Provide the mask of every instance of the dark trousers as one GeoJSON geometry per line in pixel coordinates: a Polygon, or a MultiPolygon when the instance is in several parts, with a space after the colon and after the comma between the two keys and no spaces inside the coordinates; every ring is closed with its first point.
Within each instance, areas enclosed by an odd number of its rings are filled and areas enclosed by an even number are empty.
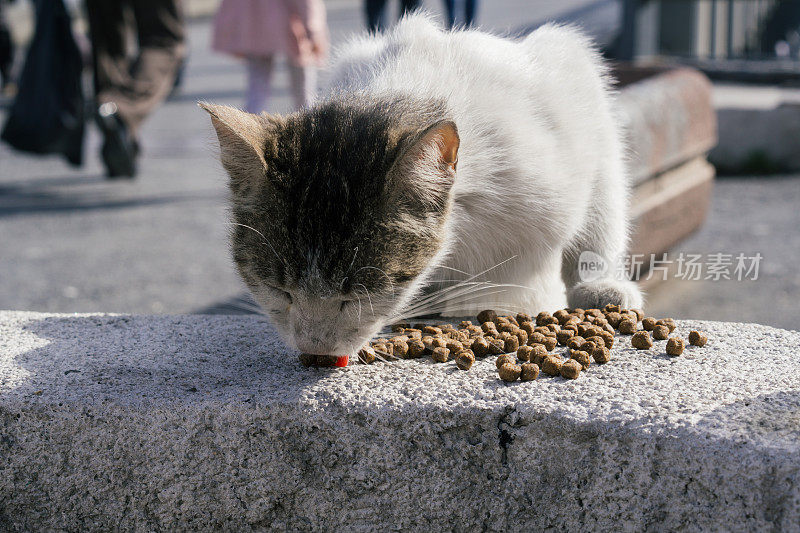
{"type": "MultiPolygon", "coordinates": [[[[368,29],[372,32],[380,31],[386,28],[386,22],[385,7],[388,0],[365,0],[365,9],[368,29]]],[[[419,6],[421,0],[400,0],[400,15],[401,17],[408,12],[412,11],[419,6]]]]}
{"type": "MultiPolygon", "coordinates": [[[[472,25],[474,21],[477,0],[462,0],[464,4],[464,25],[468,27],[472,25]]],[[[448,27],[452,28],[454,26],[456,18],[456,0],[445,0],[445,5],[447,13],[448,27]]]]}
{"type": "Polygon", "coordinates": [[[0,0],[0,86],[10,82],[11,69],[14,53],[13,43],[9,29],[3,15],[3,0],[0,0]]]}
{"type": "Polygon", "coordinates": [[[145,118],[169,95],[184,54],[185,31],[180,0],[86,0],[94,58],[95,88],[98,105],[113,101],[117,106],[119,115],[134,136],[145,118]],[[137,51],[132,54],[126,49],[132,35],[136,37],[137,51]]]}

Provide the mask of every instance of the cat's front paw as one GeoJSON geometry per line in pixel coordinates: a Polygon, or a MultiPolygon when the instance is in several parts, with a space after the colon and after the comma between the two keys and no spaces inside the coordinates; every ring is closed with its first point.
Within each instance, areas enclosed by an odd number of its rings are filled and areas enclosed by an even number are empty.
{"type": "Polygon", "coordinates": [[[608,304],[617,304],[624,308],[641,308],[643,301],[643,297],[637,285],[633,282],[608,279],[603,279],[580,283],[567,290],[568,303],[571,308],[601,308],[608,304]]]}

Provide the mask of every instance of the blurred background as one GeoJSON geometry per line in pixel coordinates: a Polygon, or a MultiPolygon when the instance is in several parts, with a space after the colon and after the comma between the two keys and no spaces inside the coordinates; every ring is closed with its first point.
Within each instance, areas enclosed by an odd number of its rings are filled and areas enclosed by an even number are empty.
{"type": "MultiPolygon", "coordinates": [[[[309,101],[318,82],[324,84],[326,51],[354,33],[393,25],[401,3],[357,0],[289,1],[289,10],[249,13],[235,0],[221,10],[219,0],[186,0],[172,13],[157,1],[107,2],[0,0],[6,33],[0,32],[0,44],[7,53],[0,108],[4,142],[0,143],[0,309],[64,312],[164,313],[246,313],[254,310],[228,256],[226,216],[226,179],[216,156],[216,140],[207,114],[196,107],[199,100],[282,113],[309,101]],[[279,41],[231,30],[249,22],[258,27],[280,20],[279,41]],[[53,123],[34,118],[51,108],[58,111],[53,123]]],[[[647,291],[647,315],[758,323],[800,330],[800,231],[800,2],[757,0],[646,1],[640,0],[468,0],[404,2],[428,10],[446,24],[472,24],[503,35],[521,36],[549,20],[581,25],[613,63],[618,82],[620,115],[625,120],[632,169],[634,230],[629,265],[647,291]]]]}

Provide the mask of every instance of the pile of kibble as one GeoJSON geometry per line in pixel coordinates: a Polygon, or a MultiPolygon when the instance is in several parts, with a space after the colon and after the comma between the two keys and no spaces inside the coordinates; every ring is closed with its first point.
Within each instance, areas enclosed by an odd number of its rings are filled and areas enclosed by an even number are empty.
{"type": "MultiPolygon", "coordinates": [[[[369,365],[376,360],[413,359],[428,356],[442,364],[453,358],[458,369],[469,370],[476,359],[495,355],[499,377],[505,381],[533,381],[542,373],[574,380],[593,363],[604,364],[610,362],[616,334],[631,335],[631,346],[646,351],[654,346],[653,340],[666,340],[665,352],[671,356],[681,356],[686,342],[678,336],[669,336],[676,330],[676,323],[672,318],[658,319],[647,317],[638,309],[622,309],[617,305],[608,305],[601,309],[563,309],[552,313],[542,312],[534,317],[524,313],[500,317],[494,310],[485,310],[477,315],[477,323],[462,321],[457,327],[451,324],[416,324],[400,323],[392,326],[393,337],[375,339],[358,352],[358,361],[369,365]],[[555,351],[559,345],[563,350],[555,351]]],[[[332,357],[300,355],[304,365],[331,366],[332,357]]],[[[704,346],[708,338],[699,331],[691,331],[688,336],[689,343],[696,346],[704,346]]]]}

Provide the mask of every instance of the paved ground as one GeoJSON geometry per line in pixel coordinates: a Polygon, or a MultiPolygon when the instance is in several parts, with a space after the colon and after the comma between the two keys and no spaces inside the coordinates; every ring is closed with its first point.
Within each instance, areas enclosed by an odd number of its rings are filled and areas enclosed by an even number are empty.
{"type": "MultiPolygon", "coordinates": [[[[105,181],[96,155],[98,134],[90,128],[86,167],[72,170],[58,159],[23,156],[0,145],[0,308],[54,312],[86,312],[183,313],[219,308],[244,293],[226,251],[224,176],[214,154],[214,138],[207,118],[194,104],[201,99],[241,105],[244,76],[242,67],[235,61],[208,51],[210,23],[201,19],[190,24],[191,54],[183,90],[147,123],[144,130],[144,152],[139,180],[129,183],[105,181]]],[[[723,181],[717,186],[714,210],[706,228],[685,246],[704,251],[760,251],[765,257],[759,282],[720,284],[697,282],[671,282],[666,289],[653,289],[650,302],[655,313],[709,319],[744,320],[800,329],[794,301],[800,292],[800,280],[791,250],[799,249],[796,235],[799,176],[780,180],[723,181]]],[[[581,0],[530,3],[526,0],[492,0],[491,11],[484,5],[480,16],[485,25],[506,33],[598,3],[581,0]]],[[[352,0],[329,2],[329,19],[334,43],[361,26],[359,3],[352,0]]],[[[289,110],[286,75],[282,70],[276,81],[275,112],[289,110]]],[[[428,0],[425,5],[438,12],[439,2],[428,0]]]]}

